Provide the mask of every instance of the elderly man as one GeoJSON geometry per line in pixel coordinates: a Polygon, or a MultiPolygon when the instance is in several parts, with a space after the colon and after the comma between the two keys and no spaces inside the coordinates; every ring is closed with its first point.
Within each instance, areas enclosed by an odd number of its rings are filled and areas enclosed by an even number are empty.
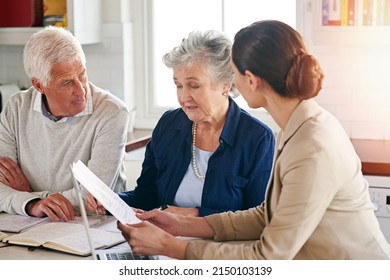
{"type": "Polygon", "coordinates": [[[97,87],[88,81],[85,55],[79,42],[70,32],[62,28],[49,26],[32,35],[25,45],[24,54],[24,65],[26,73],[31,80],[32,86],[25,91],[21,91],[11,96],[0,116],[0,210],[8,213],[41,217],[49,216],[52,221],[67,221],[73,219],[78,206],[77,191],[74,187],[70,164],[79,160],[85,163],[98,177],[115,191],[124,191],[126,184],[124,162],[129,112],[125,104],[108,92],[97,87]]]}

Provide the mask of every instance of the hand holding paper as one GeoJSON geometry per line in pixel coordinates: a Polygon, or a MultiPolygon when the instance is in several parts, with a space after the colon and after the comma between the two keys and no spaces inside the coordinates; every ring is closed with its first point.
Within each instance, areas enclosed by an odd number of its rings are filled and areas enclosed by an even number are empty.
{"type": "Polygon", "coordinates": [[[72,172],[75,179],[97,199],[105,208],[123,224],[133,224],[141,222],[135,215],[135,212],[114,192],[102,181],[82,162],[80,160],[72,165],[72,172]]]}

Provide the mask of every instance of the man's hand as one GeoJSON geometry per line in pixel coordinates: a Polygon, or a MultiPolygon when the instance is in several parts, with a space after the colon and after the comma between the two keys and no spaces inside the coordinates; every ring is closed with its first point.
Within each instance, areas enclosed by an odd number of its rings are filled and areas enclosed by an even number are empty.
{"type": "Polygon", "coordinates": [[[0,157],[0,182],[1,182],[10,187],[16,190],[20,191],[31,192],[32,190],[27,179],[24,174],[20,167],[11,159],[8,157],[0,157]]]}
{"type": "Polygon", "coordinates": [[[50,195],[43,199],[39,199],[30,201],[26,206],[26,211],[28,215],[36,217],[43,217],[47,216],[53,221],[62,221],[66,222],[75,218],[75,214],[72,206],[69,200],[65,198],[62,194],[56,193],[50,195]]]}

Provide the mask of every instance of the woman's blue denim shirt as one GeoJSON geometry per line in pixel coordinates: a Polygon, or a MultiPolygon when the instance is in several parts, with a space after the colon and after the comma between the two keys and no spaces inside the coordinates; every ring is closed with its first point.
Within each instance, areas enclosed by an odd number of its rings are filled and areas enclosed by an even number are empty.
{"type": "MultiPolygon", "coordinates": [[[[220,145],[209,159],[202,197],[201,207],[199,207],[199,215],[203,216],[226,211],[244,210],[258,205],[263,201],[272,166],[275,141],[271,129],[242,109],[230,98],[229,103],[229,109],[226,122],[220,137],[220,145]]],[[[150,210],[166,204],[172,204],[179,186],[191,161],[192,133],[192,123],[181,108],[167,111],[160,119],[153,132],[152,137],[147,145],[141,173],[134,190],[126,192],[119,193],[120,197],[128,204],[133,207],[145,210],[150,210]]]]}

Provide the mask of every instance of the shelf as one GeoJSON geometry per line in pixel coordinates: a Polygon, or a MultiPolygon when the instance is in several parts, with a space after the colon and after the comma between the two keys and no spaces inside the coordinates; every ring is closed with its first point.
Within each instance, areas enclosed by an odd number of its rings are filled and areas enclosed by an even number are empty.
{"type": "MultiPolygon", "coordinates": [[[[101,25],[101,0],[85,0],[81,1],[71,0],[67,0],[68,28],[80,42],[82,44],[90,44],[99,43],[101,39],[100,29],[101,25]]],[[[8,27],[6,28],[0,28],[0,45],[24,45],[30,36],[44,27],[8,27]]]]}
{"type": "Polygon", "coordinates": [[[385,46],[390,45],[390,25],[322,25],[322,1],[317,1],[313,0],[309,6],[307,6],[307,11],[313,11],[312,15],[313,31],[312,37],[313,39],[313,43],[317,45],[338,46],[385,46]]]}
{"type": "Polygon", "coordinates": [[[40,27],[14,27],[12,28],[0,28],[0,45],[24,45],[30,36],[41,29],[40,27]]]}

